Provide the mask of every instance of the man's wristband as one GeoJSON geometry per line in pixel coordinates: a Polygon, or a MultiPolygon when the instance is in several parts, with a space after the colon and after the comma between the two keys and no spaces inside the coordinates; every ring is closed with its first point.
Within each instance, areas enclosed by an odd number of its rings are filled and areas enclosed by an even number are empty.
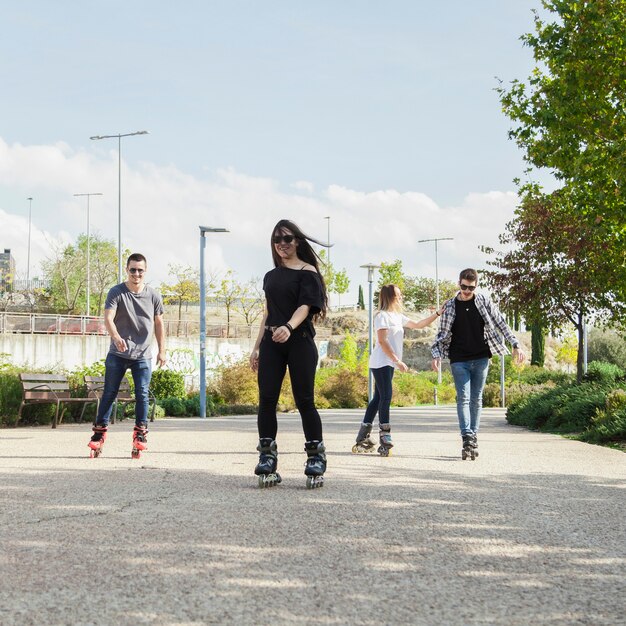
{"type": "Polygon", "coordinates": [[[294,329],[293,328],[290,323],[285,323],[284,326],[288,328],[290,332],[290,334],[292,334],[294,329]]]}

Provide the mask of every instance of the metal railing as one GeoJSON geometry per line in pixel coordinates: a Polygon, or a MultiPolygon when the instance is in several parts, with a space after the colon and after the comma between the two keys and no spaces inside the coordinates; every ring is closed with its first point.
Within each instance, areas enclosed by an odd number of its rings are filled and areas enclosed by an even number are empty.
{"type": "MultiPolygon", "coordinates": [[[[0,312],[0,333],[79,335],[107,335],[106,328],[102,317],[76,316],[53,314],[40,314],[0,312]]],[[[206,331],[206,336],[220,338],[256,338],[259,327],[257,322],[251,326],[239,324],[211,323],[207,320],[206,331]]],[[[199,320],[171,320],[165,319],[165,328],[167,336],[182,337],[194,337],[199,336],[199,320]]],[[[331,335],[329,329],[317,328],[318,338],[325,337],[331,335]]]]}

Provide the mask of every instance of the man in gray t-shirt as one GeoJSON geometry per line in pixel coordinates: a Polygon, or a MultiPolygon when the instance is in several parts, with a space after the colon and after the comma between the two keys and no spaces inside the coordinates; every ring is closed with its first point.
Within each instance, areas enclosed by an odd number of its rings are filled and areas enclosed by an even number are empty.
{"type": "Polygon", "coordinates": [[[143,255],[136,253],[127,258],[127,280],[111,289],[107,295],[104,314],[105,325],[111,338],[110,348],[105,363],[105,379],[104,388],[93,429],[94,433],[89,444],[92,458],[100,455],[105,440],[112,408],[122,380],[127,370],[131,370],[135,388],[135,423],[132,454],[133,458],[139,458],[140,452],[147,449],[147,422],[149,398],[149,388],[152,371],[152,349],[153,334],[156,339],[158,350],[156,361],[160,368],[166,361],[162,298],[158,293],[144,282],[148,263],[143,255]]]}

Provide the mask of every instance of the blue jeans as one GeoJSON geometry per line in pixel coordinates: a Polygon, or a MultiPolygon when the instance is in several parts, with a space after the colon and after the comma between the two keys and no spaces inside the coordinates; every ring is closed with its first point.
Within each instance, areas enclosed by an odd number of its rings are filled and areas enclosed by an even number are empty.
{"type": "Polygon", "coordinates": [[[390,418],[390,407],[392,396],[392,384],[395,368],[391,366],[385,366],[380,368],[370,368],[375,382],[375,390],[371,401],[368,405],[363,420],[364,423],[372,424],[378,411],[379,416],[379,424],[389,424],[390,418]]]}
{"type": "Polygon", "coordinates": [[[149,404],[149,388],[152,370],[152,362],[146,359],[134,360],[126,359],[114,354],[110,353],[106,356],[105,367],[105,378],[103,394],[100,402],[96,419],[96,424],[100,426],[107,426],[109,422],[113,405],[117,396],[121,382],[127,370],[130,369],[132,374],[135,388],[135,424],[145,426],[147,423],[149,404]]]}
{"type": "Polygon", "coordinates": [[[458,422],[462,435],[474,435],[478,433],[482,406],[482,397],[490,362],[490,358],[484,358],[468,361],[451,363],[451,369],[456,389],[458,422]]]}

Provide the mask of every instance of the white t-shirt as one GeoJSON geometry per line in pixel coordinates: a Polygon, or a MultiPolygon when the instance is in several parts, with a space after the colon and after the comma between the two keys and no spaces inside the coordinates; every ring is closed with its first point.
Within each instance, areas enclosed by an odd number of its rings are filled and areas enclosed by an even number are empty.
{"type": "MultiPolygon", "coordinates": [[[[387,339],[394,353],[401,362],[403,353],[404,326],[410,321],[408,317],[400,313],[388,311],[379,311],[374,318],[374,330],[387,329],[387,339]]],[[[387,366],[397,367],[397,364],[392,361],[385,353],[379,343],[377,342],[370,356],[369,365],[370,368],[379,368],[387,366]]]]}

